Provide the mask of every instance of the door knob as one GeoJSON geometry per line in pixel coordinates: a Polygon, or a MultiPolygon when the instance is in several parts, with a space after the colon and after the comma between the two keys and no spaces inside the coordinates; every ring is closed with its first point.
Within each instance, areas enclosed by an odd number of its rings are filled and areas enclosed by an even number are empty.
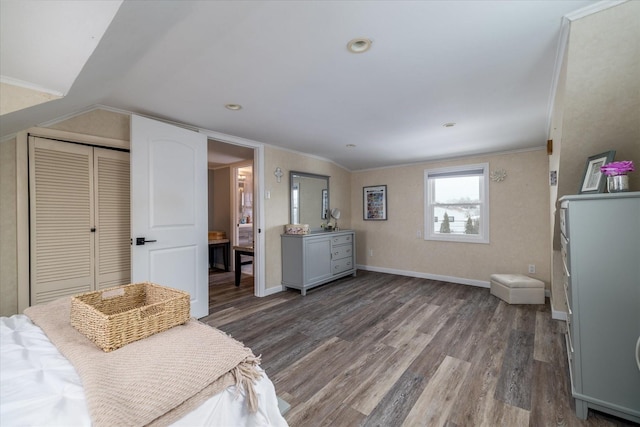
{"type": "Polygon", "coordinates": [[[158,240],[146,240],[145,237],[137,237],[136,240],[136,245],[143,245],[146,243],[155,242],[158,240]]]}

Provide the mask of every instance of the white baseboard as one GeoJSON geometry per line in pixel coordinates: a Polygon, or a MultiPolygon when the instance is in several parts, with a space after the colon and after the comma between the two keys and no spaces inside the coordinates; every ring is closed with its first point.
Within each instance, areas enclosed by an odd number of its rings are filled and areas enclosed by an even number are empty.
{"type": "MultiPolygon", "coordinates": [[[[490,288],[490,281],[485,281],[449,276],[403,270],[386,268],[364,265],[357,265],[356,268],[361,270],[392,274],[404,276],[428,279],[466,285],[485,288],[490,288]]],[[[265,291],[265,296],[277,293],[286,290],[284,286],[279,287],[275,287],[267,288],[265,291]]],[[[558,311],[552,309],[552,318],[559,320],[566,320],[566,312],[558,311]]],[[[550,291],[545,288],[545,297],[550,299],[550,291]]]]}
{"type": "Polygon", "coordinates": [[[561,320],[566,321],[567,319],[567,313],[563,311],[558,311],[552,308],[552,319],[557,320],[561,320]]]}
{"type": "Polygon", "coordinates": [[[398,275],[412,277],[429,279],[473,286],[485,288],[490,288],[490,282],[464,278],[432,274],[419,272],[385,268],[365,265],[357,265],[357,269],[398,275]]]}
{"type": "Polygon", "coordinates": [[[552,300],[551,302],[552,319],[557,320],[561,320],[566,321],[567,319],[567,312],[554,309],[554,305],[552,300]]]}
{"type": "Polygon", "coordinates": [[[266,288],[263,296],[267,296],[278,293],[286,290],[284,286],[276,286],[274,287],[266,288]]]}
{"type": "MultiPolygon", "coordinates": [[[[456,277],[410,271],[377,267],[364,265],[357,265],[357,269],[363,270],[400,275],[404,276],[429,279],[473,286],[485,288],[490,288],[490,282],[456,277]]],[[[545,297],[550,299],[550,291],[545,288],[545,297]]],[[[562,312],[554,312],[565,316],[560,320],[566,320],[566,313],[562,312]]]]}

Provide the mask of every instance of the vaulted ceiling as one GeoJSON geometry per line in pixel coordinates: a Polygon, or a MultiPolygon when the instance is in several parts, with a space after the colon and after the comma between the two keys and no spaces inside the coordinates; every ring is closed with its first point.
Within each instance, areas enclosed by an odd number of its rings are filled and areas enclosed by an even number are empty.
{"type": "MultiPolygon", "coordinates": [[[[542,147],[547,139],[563,16],[595,3],[591,1],[482,1],[124,1],[65,97],[0,116],[2,136],[100,104],[328,158],[350,170],[357,170],[474,154],[542,147]],[[354,54],[347,49],[348,41],[361,37],[371,40],[370,50],[354,54]],[[229,103],[242,106],[238,111],[225,108],[229,103]]],[[[9,43],[4,32],[0,61],[19,61],[9,43]]],[[[75,50],[77,44],[61,39],[63,50],[75,50]]],[[[39,36],[55,40],[55,29],[39,36]]],[[[37,51],[18,50],[24,55],[38,55],[37,51]]],[[[30,17],[21,17],[22,25],[29,26],[30,17]]],[[[65,61],[64,55],[50,61],[65,61]]]]}

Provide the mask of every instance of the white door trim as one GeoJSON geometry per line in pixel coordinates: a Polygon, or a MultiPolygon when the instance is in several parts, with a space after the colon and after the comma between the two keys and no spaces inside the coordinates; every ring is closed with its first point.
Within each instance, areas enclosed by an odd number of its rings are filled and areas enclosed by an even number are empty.
{"type": "Polygon", "coordinates": [[[262,196],[265,188],[264,179],[264,144],[246,139],[204,129],[200,129],[200,133],[206,134],[208,138],[222,142],[254,149],[253,165],[254,181],[255,185],[253,198],[254,208],[254,241],[255,253],[253,261],[254,263],[254,295],[260,297],[266,296],[265,248],[264,204],[262,196]]]}

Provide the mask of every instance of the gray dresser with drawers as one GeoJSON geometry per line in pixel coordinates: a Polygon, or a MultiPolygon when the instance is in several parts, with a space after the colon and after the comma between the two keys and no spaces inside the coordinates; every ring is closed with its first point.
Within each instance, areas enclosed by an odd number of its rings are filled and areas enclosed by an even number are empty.
{"type": "Polygon", "coordinates": [[[282,246],[282,284],[286,287],[301,290],[302,295],[306,295],[306,290],[348,275],[356,276],[355,255],[355,232],[351,230],[320,232],[304,235],[283,234],[281,238],[282,246]]]}
{"type": "Polygon", "coordinates": [[[564,267],[564,290],[568,308],[566,341],[571,379],[572,394],[575,399],[577,417],[586,419],[589,408],[608,413],[640,423],[640,364],[638,350],[640,338],[640,192],[624,193],[566,196],[560,199],[560,217],[562,252],[564,267]]]}

